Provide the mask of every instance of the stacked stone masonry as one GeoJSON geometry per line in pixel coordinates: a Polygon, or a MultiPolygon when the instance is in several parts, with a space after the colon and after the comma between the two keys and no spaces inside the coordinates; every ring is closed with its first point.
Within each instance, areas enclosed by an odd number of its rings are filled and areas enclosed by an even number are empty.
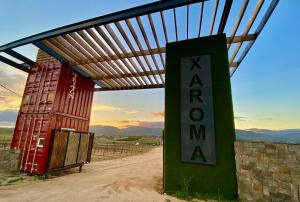
{"type": "Polygon", "coordinates": [[[300,201],[300,144],[275,143],[261,142],[255,142],[237,141],[235,144],[237,175],[239,191],[239,196],[242,201],[276,201],[280,202],[291,201],[300,201]]]}
{"type": "Polygon", "coordinates": [[[0,149],[0,171],[9,172],[14,172],[18,170],[19,152],[20,154],[19,150],[5,149],[0,149]]]}

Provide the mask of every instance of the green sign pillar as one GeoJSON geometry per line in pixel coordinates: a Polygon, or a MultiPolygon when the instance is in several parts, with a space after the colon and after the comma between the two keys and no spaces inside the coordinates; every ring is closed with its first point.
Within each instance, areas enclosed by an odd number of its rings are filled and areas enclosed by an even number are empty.
{"type": "Polygon", "coordinates": [[[226,35],[218,35],[171,43],[167,44],[166,51],[166,74],[165,97],[165,123],[164,146],[164,191],[167,193],[173,193],[184,189],[189,188],[191,192],[196,192],[202,194],[216,196],[221,196],[228,199],[233,199],[237,197],[237,189],[234,147],[235,134],[232,103],[230,79],[226,39],[226,35]]]}

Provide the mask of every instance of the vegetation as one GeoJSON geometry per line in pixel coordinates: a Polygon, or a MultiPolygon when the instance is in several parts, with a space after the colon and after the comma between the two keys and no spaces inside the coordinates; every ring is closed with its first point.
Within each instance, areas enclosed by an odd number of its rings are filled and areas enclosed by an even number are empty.
{"type": "Polygon", "coordinates": [[[6,147],[10,145],[14,129],[12,128],[0,128],[0,148],[6,147]]]}
{"type": "Polygon", "coordinates": [[[103,136],[99,137],[95,137],[93,150],[92,161],[95,161],[113,159],[120,158],[133,155],[144,153],[152,149],[157,146],[159,146],[161,141],[159,137],[151,136],[140,136],[118,137],[106,137],[103,136]]]}
{"type": "Polygon", "coordinates": [[[159,146],[160,144],[160,139],[159,137],[149,136],[139,136],[121,137],[103,137],[105,136],[97,137],[96,135],[94,142],[94,147],[92,148],[96,149],[103,146],[110,145],[114,145],[122,147],[125,146],[129,146],[136,145],[138,142],[138,145],[144,145],[159,146]]]}
{"type": "Polygon", "coordinates": [[[211,201],[228,202],[237,202],[240,200],[238,199],[234,200],[230,200],[226,199],[222,196],[217,194],[215,195],[205,195],[198,193],[188,193],[180,191],[173,193],[172,195],[180,199],[189,201],[194,202],[196,202],[200,200],[203,201],[211,201]]]}
{"type": "Polygon", "coordinates": [[[132,136],[128,137],[116,139],[118,141],[136,141],[141,139],[143,137],[135,136],[132,136]]]}
{"type": "Polygon", "coordinates": [[[182,177],[181,182],[181,190],[170,194],[180,199],[186,200],[189,201],[195,201],[195,202],[199,200],[203,201],[214,201],[231,202],[235,202],[239,201],[238,199],[234,200],[228,200],[219,194],[211,195],[205,195],[198,193],[193,193],[191,190],[191,185],[192,179],[187,177],[182,177]]]}
{"type": "Polygon", "coordinates": [[[27,176],[26,174],[22,173],[0,173],[0,187],[2,186],[6,186],[18,184],[19,183],[31,181],[38,180],[38,178],[36,177],[27,176]]]}

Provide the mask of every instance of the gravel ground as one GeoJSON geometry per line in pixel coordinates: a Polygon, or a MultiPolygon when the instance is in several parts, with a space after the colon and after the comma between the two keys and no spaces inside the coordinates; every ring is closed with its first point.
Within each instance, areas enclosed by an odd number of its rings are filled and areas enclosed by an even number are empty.
{"type": "Polygon", "coordinates": [[[38,201],[69,202],[91,202],[95,201],[104,202],[133,202],[171,202],[182,201],[172,197],[159,193],[162,189],[163,164],[162,159],[162,147],[157,147],[149,152],[139,155],[119,159],[95,162],[84,166],[81,174],[74,171],[60,176],[54,176],[47,180],[40,180],[13,185],[0,187],[0,202],[29,202],[38,201]]]}

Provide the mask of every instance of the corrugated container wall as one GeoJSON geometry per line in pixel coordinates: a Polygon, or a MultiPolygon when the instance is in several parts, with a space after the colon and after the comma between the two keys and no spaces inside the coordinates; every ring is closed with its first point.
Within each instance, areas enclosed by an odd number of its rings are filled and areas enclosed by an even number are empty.
{"type": "Polygon", "coordinates": [[[32,173],[41,174],[46,172],[52,138],[52,132],[54,129],[58,130],[62,128],[69,128],[74,129],[79,132],[88,132],[89,128],[90,117],[94,88],[94,83],[89,79],[82,76],[74,71],[69,65],[60,63],[54,60],[47,59],[43,60],[44,57],[38,56],[37,61],[42,63],[38,63],[30,69],[17,121],[11,146],[12,149],[20,149],[20,170],[32,173]]]}

